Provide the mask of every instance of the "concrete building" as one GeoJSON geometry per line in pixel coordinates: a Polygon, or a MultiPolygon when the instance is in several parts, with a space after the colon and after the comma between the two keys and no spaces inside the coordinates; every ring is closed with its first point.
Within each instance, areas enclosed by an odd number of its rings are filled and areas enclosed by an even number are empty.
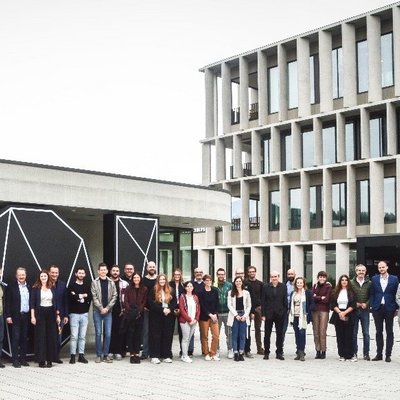
{"type": "Polygon", "coordinates": [[[232,195],[231,226],[205,229],[194,236],[199,263],[210,268],[226,267],[230,276],[233,268],[255,265],[265,280],[271,267],[283,273],[290,265],[310,282],[320,270],[327,270],[333,280],[358,262],[366,263],[370,274],[375,272],[377,259],[388,259],[392,273],[400,275],[400,218],[396,216],[400,211],[400,156],[400,2],[208,65],[199,70],[204,73],[206,122],[205,137],[202,142],[203,185],[229,190],[232,195]]]}

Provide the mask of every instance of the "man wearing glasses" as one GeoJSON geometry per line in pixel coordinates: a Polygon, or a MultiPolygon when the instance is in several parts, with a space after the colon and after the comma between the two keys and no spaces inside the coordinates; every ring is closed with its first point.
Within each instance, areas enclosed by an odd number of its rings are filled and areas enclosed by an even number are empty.
{"type": "Polygon", "coordinates": [[[199,294],[204,288],[203,275],[204,273],[202,268],[198,267],[194,269],[194,278],[193,283],[196,294],[199,294]]]}

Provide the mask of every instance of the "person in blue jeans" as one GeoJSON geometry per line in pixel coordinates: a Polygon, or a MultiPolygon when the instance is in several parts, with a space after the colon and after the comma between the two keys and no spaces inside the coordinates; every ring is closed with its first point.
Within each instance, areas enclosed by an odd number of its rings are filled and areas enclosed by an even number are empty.
{"type": "Polygon", "coordinates": [[[229,311],[227,325],[232,327],[232,344],[234,355],[234,361],[244,361],[244,355],[247,327],[250,326],[251,297],[248,291],[244,289],[244,281],[241,276],[237,276],[234,280],[232,288],[228,293],[228,297],[227,302],[229,311]]]}
{"type": "Polygon", "coordinates": [[[110,363],[113,361],[111,357],[108,357],[111,337],[112,317],[112,309],[117,299],[117,292],[115,284],[111,279],[107,277],[108,269],[107,265],[104,263],[100,263],[98,267],[98,277],[91,283],[91,292],[93,300],[93,317],[95,330],[96,358],[95,362],[99,363],[104,360],[106,362],[110,363]],[[103,324],[104,326],[104,341],[102,340],[103,332],[103,324]]]}

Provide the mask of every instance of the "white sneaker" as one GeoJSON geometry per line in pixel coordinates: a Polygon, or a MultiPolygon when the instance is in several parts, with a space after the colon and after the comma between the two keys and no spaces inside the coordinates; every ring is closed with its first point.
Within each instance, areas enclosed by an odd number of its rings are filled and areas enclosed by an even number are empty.
{"type": "Polygon", "coordinates": [[[357,356],[353,356],[350,360],[352,362],[357,362],[358,361],[357,356]]]}
{"type": "Polygon", "coordinates": [[[234,355],[233,350],[229,350],[228,353],[227,358],[229,359],[233,359],[234,355]]]}
{"type": "Polygon", "coordinates": [[[182,356],[181,358],[181,362],[182,361],[186,363],[192,363],[192,359],[190,357],[186,356],[182,356]]]}
{"type": "Polygon", "coordinates": [[[152,364],[159,364],[162,362],[157,358],[152,358],[151,361],[152,364]]]}
{"type": "Polygon", "coordinates": [[[212,357],[212,360],[215,361],[220,361],[220,357],[219,357],[216,355],[212,357]]]}
{"type": "Polygon", "coordinates": [[[212,357],[211,356],[207,354],[205,357],[205,361],[211,361],[212,359],[212,357]]]}
{"type": "Polygon", "coordinates": [[[340,357],[339,360],[340,361],[346,361],[344,357],[340,357]]]}
{"type": "Polygon", "coordinates": [[[118,361],[122,360],[122,358],[121,354],[114,354],[114,359],[118,361]]]}
{"type": "Polygon", "coordinates": [[[162,362],[167,363],[172,363],[172,359],[170,358],[166,358],[162,360],[164,361],[162,362]]]}

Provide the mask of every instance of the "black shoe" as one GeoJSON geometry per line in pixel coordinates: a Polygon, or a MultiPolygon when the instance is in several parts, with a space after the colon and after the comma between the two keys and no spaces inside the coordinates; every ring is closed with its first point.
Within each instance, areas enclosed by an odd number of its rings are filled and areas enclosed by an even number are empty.
{"type": "Polygon", "coordinates": [[[75,356],[76,355],[71,355],[70,358],[69,364],[75,364],[76,361],[75,356]]]}
{"type": "Polygon", "coordinates": [[[16,361],[13,361],[13,367],[16,368],[21,368],[21,364],[18,360],[14,360],[16,361]]]}
{"type": "Polygon", "coordinates": [[[88,362],[88,361],[84,356],[84,354],[79,354],[78,358],[78,362],[81,363],[87,364],[88,362]]]}
{"type": "Polygon", "coordinates": [[[5,368],[5,366],[1,361],[0,364],[0,369],[5,368]]]}
{"type": "Polygon", "coordinates": [[[29,367],[29,363],[25,360],[21,360],[20,363],[20,365],[25,367],[29,367]]]}
{"type": "Polygon", "coordinates": [[[239,354],[238,353],[234,353],[234,361],[239,361],[239,354]]]}
{"type": "Polygon", "coordinates": [[[277,354],[276,355],[276,359],[283,360],[284,360],[284,358],[283,354],[279,353],[277,354]]]}
{"type": "Polygon", "coordinates": [[[386,356],[385,358],[385,362],[391,362],[391,357],[390,356],[386,356]]]}
{"type": "Polygon", "coordinates": [[[245,361],[243,354],[244,353],[240,353],[239,356],[239,361],[245,361]]]}
{"type": "Polygon", "coordinates": [[[141,362],[140,358],[137,354],[135,357],[134,355],[134,363],[136,364],[140,364],[141,362]]]}
{"type": "Polygon", "coordinates": [[[369,353],[365,353],[367,354],[364,354],[363,359],[367,361],[370,361],[370,358],[369,353]]]}
{"type": "Polygon", "coordinates": [[[322,351],[320,357],[320,359],[326,359],[326,351],[322,351]]]}
{"type": "Polygon", "coordinates": [[[193,356],[193,351],[188,351],[188,356],[193,356]]]}
{"type": "Polygon", "coordinates": [[[149,357],[147,355],[143,355],[143,353],[140,357],[141,360],[145,360],[149,357]]]}
{"type": "Polygon", "coordinates": [[[135,363],[135,357],[134,356],[130,356],[130,362],[131,364],[135,363]]]}
{"type": "Polygon", "coordinates": [[[41,368],[45,368],[46,366],[45,362],[39,362],[39,367],[41,368]]]}
{"type": "Polygon", "coordinates": [[[63,361],[60,359],[59,359],[55,362],[58,364],[63,364],[63,361]]]}
{"type": "Polygon", "coordinates": [[[317,351],[316,354],[315,359],[321,359],[321,351],[317,351]]]}
{"type": "Polygon", "coordinates": [[[372,361],[379,361],[383,360],[383,359],[382,355],[376,355],[373,359],[372,357],[372,361]]]}
{"type": "Polygon", "coordinates": [[[269,360],[269,354],[264,354],[263,360],[264,359],[265,360],[269,360]]]}
{"type": "Polygon", "coordinates": [[[46,365],[47,368],[52,368],[52,362],[50,361],[48,361],[46,365]]]}
{"type": "Polygon", "coordinates": [[[298,351],[296,351],[296,358],[295,356],[294,360],[300,360],[300,355],[298,351]]]}

